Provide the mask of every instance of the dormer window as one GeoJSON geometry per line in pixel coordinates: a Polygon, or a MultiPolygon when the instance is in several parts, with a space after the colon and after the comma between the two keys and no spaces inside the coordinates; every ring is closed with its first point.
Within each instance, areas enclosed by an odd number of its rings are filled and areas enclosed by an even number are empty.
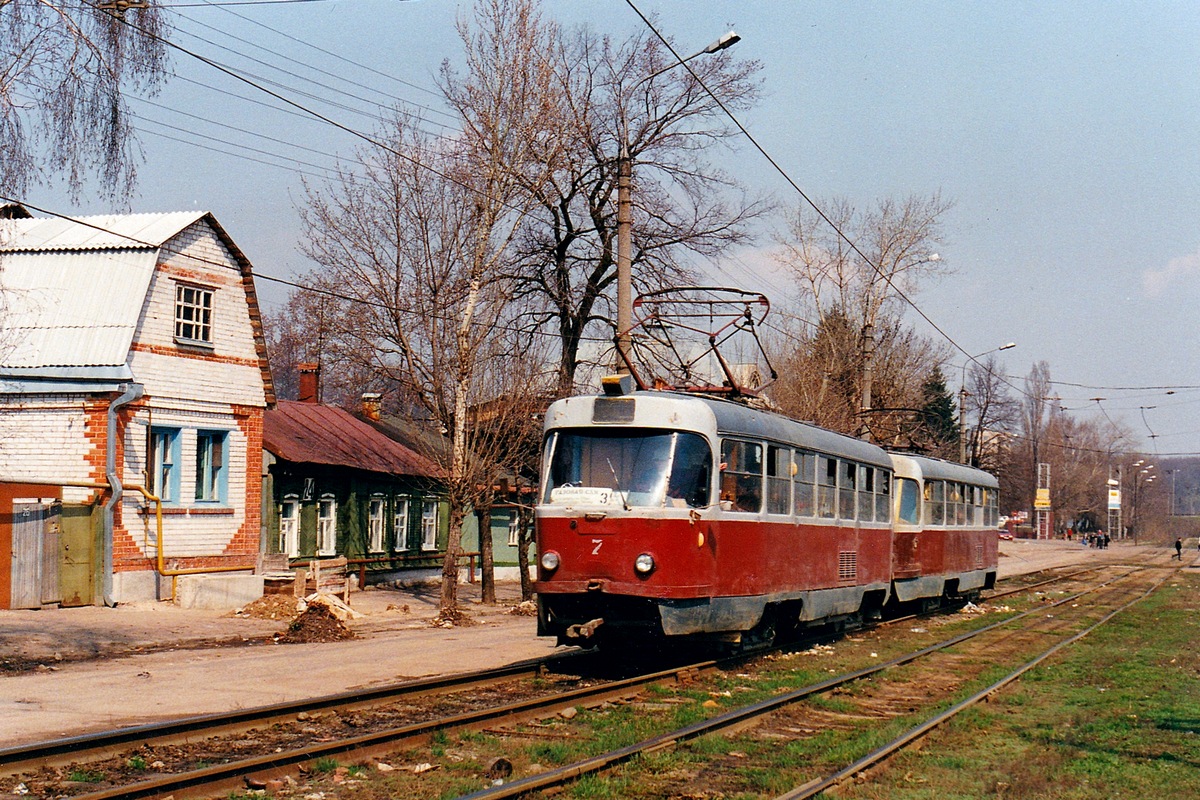
{"type": "Polygon", "coordinates": [[[212,345],[212,325],[213,289],[180,283],[176,287],[175,314],[175,340],[190,344],[212,345]]]}

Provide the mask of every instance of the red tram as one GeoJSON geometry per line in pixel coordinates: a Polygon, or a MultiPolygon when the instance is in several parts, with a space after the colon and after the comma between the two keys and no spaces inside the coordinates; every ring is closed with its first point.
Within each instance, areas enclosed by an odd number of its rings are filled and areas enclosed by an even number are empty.
{"type": "Polygon", "coordinates": [[[748,645],[773,638],[780,631],[821,623],[878,617],[890,603],[930,604],[973,595],[994,584],[997,566],[997,483],[991,474],[923,456],[893,455],[873,444],[730,401],[685,393],[640,391],[627,394],[571,397],[552,404],[546,415],[542,488],[537,513],[539,634],[586,646],[610,640],[697,639],[748,645]]]}

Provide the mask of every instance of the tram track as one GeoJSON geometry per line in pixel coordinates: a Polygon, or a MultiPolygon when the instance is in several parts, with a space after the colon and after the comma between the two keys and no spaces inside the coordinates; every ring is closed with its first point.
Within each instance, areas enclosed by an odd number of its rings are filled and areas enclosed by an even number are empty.
{"type": "MultiPolygon", "coordinates": [[[[1097,586],[879,664],[842,674],[762,701],[725,712],[685,727],[660,734],[627,746],[581,760],[557,769],[464,796],[461,800],[497,800],[522,797],[563,785],[584,776],[611,769],[641,756],[647,756],[711,734],[757,725],[770,716],[803,701],[934,655],[995,632],[1022,620],[1034,620],[1030,628],[1035,639],[1053,633],[1035,624],[1046,617],[1046,610],[1067,607],[1086,596],[1144,571],[1136,567],[1097,586]]],[[[829,787],[852,777],[889,756],[971,705],[997,691],[1150,593],[1168,578],[1164,577],[1148,588],[1141,589],[1082,631],[1067,635],[1022,664],[1003,678],[955,705],[948,711],[935,715],[885,747],[826,778],[814,779],[785,797],[789,800],[811,797],[829,787]]],[[[1125,595],[1125,589],[1116,589],[1113,594],[1125,595]]]]}
{"type": "MultiPolygon", "coordinates": [[[[265,783],[305,764],[331,758],[375,758],[409,742],[428,739],[436,733],[475,729],[555,715],[567,708],[603,704],[633,697],[653,683],[695,680],[705,670],[718,669],[718,662],[708,661],[564,691],[544,693],[513,702],[452,714],[439,713],[418,722],[386,727],[362,735],[313,742],[304,746],[239,758],[202,768],[157,775],[148,779],[69,795],[81,799],[163,797],[208,797],[265,783]]],[[[412,692],[446,692],[453,686],[468,688],[519,676],[529,677],[539,664],[534,662],[503,669],[446,678],[440,682],[419,682],[393,687],[398,696],[413,697],[412,692]]],[[[152,750],[165,740],[136,737],[150,733],[171,737],[186,736],[189,722],[209,726],[203,735],[212,735],[216,729],[209,717],[157,726],[144,726],[111,733],[106,748],[116,747],[116,739],[127,746],[137,742],[138,751],[152,750]],[[172,728],[169,734],[156,730],[162,727],[172,728]]],[[[334,709],[340,700],[351,704],[339,708],[361,707],[362,699],[351,693],[291,705],[287,714],[279,706],[244,714],[237,722],[221,721],[238,729],[268,719],[276,720],[315,712],[299,708],[334,709]]],[[[21,749],[20,759],[10,758],[9,765],[38,763],[38,744],[21,749]]],[[[47,743],[55,757],[66,752],[68,739],[47,743]]],[[[383,703],[387,700],[377,696],[372,702],[383,703]]]]}
{"type": "MultiPolygon", "coordinates": [[[[708,661],[626,679],[459,713],[435,715],[421,721],[322,742],[316,742],[175,773],[156,775],[151,779],[73,794],[79,798],[212,796],[253,785],[259,786],[321,759],[377,758],[405,744],[428,739],[435,733],[475,728],[504,738],[526,721],[553,716],[568,707],[596,708],[612,702],[628,702],[654,683],[689,683],[700,679],[704,672],[726,668],[745,656],[723,662],[708,661]]],[[[515,664],[499,670],[426,679],[291,703],[124,729],[107,733],[63,739],[0,751],[0,774],[17,775],[35,767],[81,763],[137,752],[150,752],[175,742],[190,743],[219,736],[236,737],[254,729],[276,726],[304,717],[315,718],[455,692],[476,692],[498,684],[546,675],[548,667],[546,660],[515,664]]],[[[821,692],[907,661],[899,660],[828,681],[808,693],[821,692]]],[[[671,746],[703,733],[674,732],[647,746],[643,753],[671,746]]],[[[1025,592],[1093,570],[1084,570],[1003,593],[1025,592]]],[[[726,725],[745,725],[754,715],[734,717],[726,725]]],[[[931,650],[927,648],[909,656],[912,661],[931,650]]],[[[633,757],[633,753],[615,757],[614,763],[633,757]]],[[[966,636],[938,645],[947,648],[966,636]]],[[[589,765],[579,775],[602,768],[589,765]]],[[[987,627],[991,628],[1009,623],[1008,619],[987,627]]],[[[1078,598],[1077,594],[1058,603],[1078,598]]]]}
{"type": "Polygon", "coordinates": [[[0,749],[0,775],[14,775],[28,769],[113,757],[133,747],[150,747],[183,743],[224,735],[233,735],[295,719],[299,716],[367,709],[413,699],[492,686],[502,682],[538,676],[563,665],[582,654],[569,654],[553,658],[519,662],[495,669],[451,674],[360,689],[296,701],[178,719],[20,745],[0,749]]]}

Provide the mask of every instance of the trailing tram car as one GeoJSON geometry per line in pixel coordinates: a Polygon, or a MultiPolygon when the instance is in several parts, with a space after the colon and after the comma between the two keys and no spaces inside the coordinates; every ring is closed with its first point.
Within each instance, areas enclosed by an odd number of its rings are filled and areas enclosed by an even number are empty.
{"type": "Polygon", "coordinates": [[[917,455],[893,453],[891,457],[895,479],[894,487],[896,498],[893,549],[893,596],[897,602],[920,602],[927,607],[935,606],[941,598],[976,599],[981,590],[994,588],[997,574],[999,509],[997,480],[991,474],[960,464],[917,455]]]}
{"type": "Polygon", "coordinates": [[[975,501],[995,500],[995,479],[981,471],[928,458],[891,455],[873,444],[731,401],[702,395],[662,391],[623,392],[617,381],[606,381],[606,395],[572,397],[552,403],[546,415],[541,488],[536,512],[538,633],[574,645],[690,639],[747,646],[770,640],[779,632],[815,624],[876,618],[895,601],[934,601],[991,585],[996,573],[996,534],[965,525],[980,516],[975,501]],[[904,559],[897,560],[899,535],[904,535],[904,559]]]}

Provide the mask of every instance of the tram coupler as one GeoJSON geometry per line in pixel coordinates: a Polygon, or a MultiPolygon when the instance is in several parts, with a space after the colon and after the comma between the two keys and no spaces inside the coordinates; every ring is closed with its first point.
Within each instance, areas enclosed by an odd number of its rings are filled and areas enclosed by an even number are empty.
{"type": "Polygon", "coordinates": [[[604,622],[603,618],[596,618],[586,623],[571,625],[567,627],[565,634],[568,639],[590,639],[595,635],[596,629],[600,627],[604,622]]]}

